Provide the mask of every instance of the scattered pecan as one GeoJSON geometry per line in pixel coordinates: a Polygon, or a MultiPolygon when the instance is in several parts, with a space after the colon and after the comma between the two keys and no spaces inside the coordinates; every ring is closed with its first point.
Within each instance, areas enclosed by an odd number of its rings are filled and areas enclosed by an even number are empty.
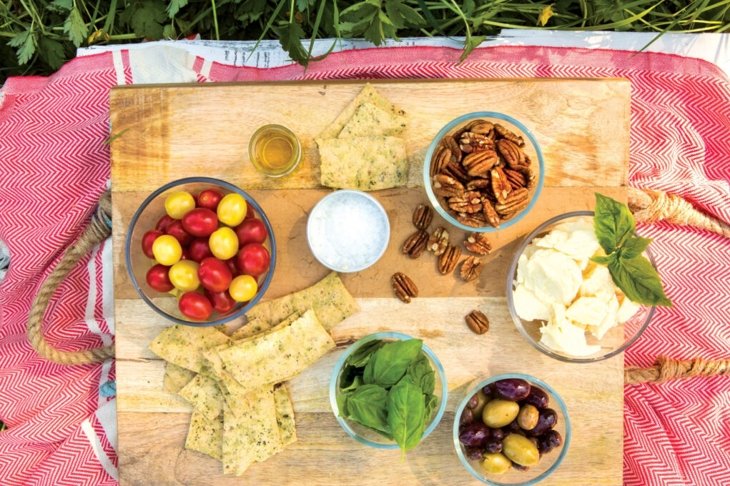
{"type": "Polygon", "coordinates": [[[450,197],[448,204],[451,209],[460,213],[477,213],[482,211],[481,196],[479,192],[473,191],[469,191],[460,196],[450,197]]]}
{"type": "Polygon", "coordinates": [[[464,241],[464,247],[469,251],[476,254],[481,255],[485,255],[489,254],[491,250],[491,246],[485,233],[471,233],[464,241]]]}
{"type": "Polygon", "coordinates": [[[514,191],[512,191],[504,201],[496,204],[494,208],[498,214],[504,217],[510,217],[527,206],[529,202],[529,191],[523,187],[514,191]]]}
{"type": "Polygon", "coordinates": [[[473,256],[469,256],[462,263],[460,271],[460,275],[463,280],[467,282],[477,279],[481,273],[483,269],[483,262],[478,258],[473,256]]]}
{"type": "Polygon", "coordinates": [[[444,275],[448,274],[453,271],[457,264],[461,256],[461,252],[460,248],[452,245],[451,244],[439,258],[438,263],[438,269],[440,273],[444,275]]]}
{"type": "Polygon", "coordinates": [[[494,129],[497,135],[498,135],[502,138],[510,140],[516,144],[520,147],[524,145],[524,139],[510,130],[503,126],[499,124],[494,124],[494,129]]]}
{"type": "Polygon", "coordinates": [[[418,289],[410,277],[400,272],[396,272],[391,278],[392,287],[397,297],[404,303],[410,303],[412,299],[418,296],[418,289]]]}
{"type": "Polygon", "coordinates": [[[489,321],[485,314],[478,310],[472,310],[465,318],[466,323],[470,330],[475,333],[479,335],[486,333],[489,329],[489,321]]]}
{"type": "Polygon", "coordinates": [[[442,255],[449,245],[449,235],[445,228],[441,227],[437,227],[434,231],[429,240],[427,248],[429,252],[433,252],[436,257],[442,255]]]}
{"type": "Polygon", "coordinates": [[[434,178],[434,182],[433,187],[434,191],[437,196],[446,197],[461,196],[464,192],[464,186],[457,180],[450,176],[442,174],[437,174],[434,178]]]}
{"type": "Polygon", "coordinates": [[[422,230],[418,230],[407,238],[404,242],[402,248],[402,252],[411,258],[414,259],[419,257],[425,249],[428,242],[429,236],[427,232],[422,230]]]}
{"type": "Polygon", "coordinates": [[[483,215],[486,220],[490,225],[494,227],[498,227],[501,221],[500,216],[499,216],[491,202],[485,199],[482,201],[483,207],[483,215]]]}
{"type": "Polygon", "coordinates": [[[430,206],[427,206],[423,204],[419,204],[414,211],[412,218],[412,221],[415,227],[420,230],[426,230],[430,224],[432,220],[433,216],[433,212],[430,206]]]}
{"type": "Polygon", "coordinates": [[[470,153],[463,159],[462,164],[468,175],[474,177],[487,177],[490,169],[496,165],[499,161],[499,157],[495,151],[490,149],[470,153]]]}
{"type": "Polygon", "coordinates": [[[498,203],[504,203],[509,195],[511,190],[511,186],[505,174],[501,168],[499,167],[491,170],[490,175],[492,191],[498,203]]]}

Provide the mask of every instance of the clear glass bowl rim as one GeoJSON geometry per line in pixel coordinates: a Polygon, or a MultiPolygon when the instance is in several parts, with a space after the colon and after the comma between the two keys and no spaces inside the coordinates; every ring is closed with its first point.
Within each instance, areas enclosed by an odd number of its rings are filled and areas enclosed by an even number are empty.
{"type": "Polygon", "coordinates": [[[539,198],[544,184],[544,157],[540,146],[533,134],[523,123],[508,115],[499,112],[485,111],[479,111],[462,115],[447,123],[438,133],[431,142],[426,152],[424,161],[423,178],[424,185],[429,201],[438,214],[452,225],[464,231],[488,233],[496,232],[509,227],[517,223],[527,214],[531,211],[539,198]],[[477,228],[465,225],[459,222],[442,207],[433,191],[430,174],[431,159],[436,148],[441,139],[458,125],[475,118],[492,118],[508,122],[520,129],[533,146],[537,155],[539,170],[538,181],[533,195],[527,207],[514,217],[504,222],[497,228],[486,226],[477,228]]]}
{"type": "Polygon", "coordinates": [[[219,179],[207,177],[189,177],[172,181],[160,187],[147,196],[137,209],[130,221],[125,239],[125,261],[127,272],[138,295],[156,312],[165,318],[179,324],[196,327],[207,327],[221,325],[243,315],[261,299],[271,283],[276,265],[277,256],[275,235],[269,220],[262,208],[247,192],[230,183],[219,179]],[[236,311],[213,321],[196,322],[183,320],[164,311],[152,302],[141,288],[132,269],[131,252],[131,243],[133,231],[140,216],[152,201],[161,194],[178,186],[191,183],[208,184],[222,187],[232,192],[238,193],[246,199],[247,203],[251,205],[265,225],[269,235],[270,257],[269,269],[257,294],[253,299],[236,311]]]}
{"type": "Polygon", "coordinates": [[[546,478],[554,472],[562,462],[571,442],[572,428],[566,405],[561,396],[548,384],[530,375],[519,373],[508,373],[493,376],[483,380],[477,385],[470,389],[462,400],[456,412],[453,427],[453,443],[460,461],[471,475],[483,483],[495,486],[528,486],[536,484],[546,478]],[[563,417],[565,425],[565,434],[559,455],[552,465],[545,471],[538,476],[521,483],[500,483],[486,478],[476,470],[465,456],[459,440],[459,419],[472,395],[488,384],[504,379],[511,379],[513,378],[522,379],[547,391],[558,405],[563,417]]]}
{"type": "MultiPolygon", "coordinates": [[[[625,341],[623,345],[610,352],[600,356],[586,358],[565,356],[555,353],[532,338],[525,330],[521,323],[522,321],[516,312],[513,299],[513,283],[519,258],[530,242],[548,227],[560,221],[574,217],[589,216],[594,217],[594,211],[583,210],[564,213],[551,218],[540,225],[527,235],[524,238],[518,249],[514,253],[513,259],[508,271],[506,287],[507,304],[514,324],[522,336],[537,350],[557,360],[570,363],[590,363],[604,360],[614,356],[624,351],[630,346],[643,334],[654,314],[656,307],[652,306],[643,324],[636,334],[630,339],[625,341]]],[[[652,265],[656,268],[656,263],[650,249],[646,248],[646,253],[652,265]]]]}
{"type": "Polygon", "coordinates": [[[307,225],[306,229],[308,246],[316,260],[329,269],[341,273],[355,273],[366,269],[377,263],[387,250],[390,240],[390,222],[386,211],[380,202],[373,196],[362,191],[347,189],[340,189],[328,194],[318,201],[310,212],[307,221],[307,225]],[[341,197],[340,194],[353,194],[359,197],[363,197],[373,203],[382,217],[385,223],[385,243],[378,253],[371,262],[361,266],[350,269],[342,269],[325,262],[321,255],[318,255],[312,244],[312,236],[309,221],[312,216],[320,209],[325,202],[336,197],[341,197]]]}
{"type": "MultiPolygon", "coordinates": [[[[386,444],[373,442],[357,434],[350,426],[346,419],[340,416],[336,399],[338,377],[346,359],[356,350],[365,343],[375,340],[391,339],[396,340],[417,339],[412,336],[398,332],[377,332],[363,337],[351,344],[339,358],[335,365],[330,379],[329,390],[330,405],[337,421],[349,436],[363,444],[378,449],[400,449],[396,443],[386,444]]],[[[444,369],[440,361],[435,354],[424,342],[422,348],[433,364],[441,385],[441,393],[439,409],[429,425],[424,431],[421,442],[427,438],[439,424],[445,412],[448,396],[448,386],[444,369]]]]}

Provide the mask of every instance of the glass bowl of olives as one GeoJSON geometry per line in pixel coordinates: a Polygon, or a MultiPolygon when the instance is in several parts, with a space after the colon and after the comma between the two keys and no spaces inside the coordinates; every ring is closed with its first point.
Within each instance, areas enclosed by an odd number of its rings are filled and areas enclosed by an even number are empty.
{"type": "Polygon", "coordinates": [[[484,483],[492,485],[532,485],[546,478],[558,468],[568,450],[571,438],[571,426],[566,406],[562,399],[551,386],[530,375],[514,373],[498,375],[481,381],[468,392],[457,409],[453,427],[453,441],[459,459],[470,474],[484,483]]]}

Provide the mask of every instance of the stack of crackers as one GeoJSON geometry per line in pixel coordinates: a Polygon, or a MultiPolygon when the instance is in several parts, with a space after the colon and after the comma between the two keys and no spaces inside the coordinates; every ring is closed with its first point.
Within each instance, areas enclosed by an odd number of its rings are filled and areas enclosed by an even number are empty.
{"type": "Polygon", "coordinates": [[[356,302],[334,272],[313,286],[299,292],[257,305],[247,314],[248,323],[229,336],[217,328],[201,328],[177,325],[166,329],[150,343],[150,349],[167,362],[164,385],[167,391],[177,393],[194,406],[185,447],[204,453],[223,462],[224,473],[242,475],[252,463],[262,462],[297,440],[293,405],[287,388],[283,382],[295,376],[336,346],[328,331],[358,310],[356,302]]]}
{"type": "Polygon", "coordinates": [[[406,127],[406,113],[398,109],[378,93],[372,85],[367,84],[360,93],[320,135],[316,140],[319,148],[321,177],[321,184],[328,187],[353,189],[367,191],[403,186],[407,183],[409,169],[404,140],[401,136],[406,127]]]}

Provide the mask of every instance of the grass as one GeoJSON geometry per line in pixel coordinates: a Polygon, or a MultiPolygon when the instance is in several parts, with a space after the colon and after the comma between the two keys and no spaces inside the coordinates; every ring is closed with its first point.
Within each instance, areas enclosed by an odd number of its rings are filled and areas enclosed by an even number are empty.
{"type": "Polygon", "coordinates": [[[77,47],[98,44],[137,42],[145,40],[176,39],[199,33],[203,39],[259,40],[269,38],[278,39],[293,59],[303,64],[310,62],[312,41],[317,38],[346,38],[363,37],[378,45],[386,39],[408,36],[466,36],[465,56],[486,36],[497,34],[504,28],[538,28],[564,30],[603,30],[653,32],[659,36],[666,32],[730,32],[730,0],[410,0],[0,0],[0,84],[8,75],[49,74],[73,56],[77,47]]]}

